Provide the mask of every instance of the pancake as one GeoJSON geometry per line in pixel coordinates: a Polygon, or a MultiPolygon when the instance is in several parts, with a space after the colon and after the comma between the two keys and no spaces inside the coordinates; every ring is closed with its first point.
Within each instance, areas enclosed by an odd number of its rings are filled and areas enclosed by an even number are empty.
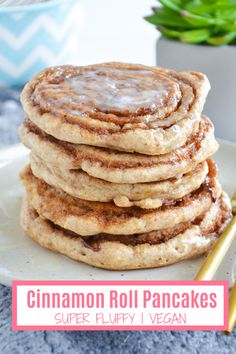
{"type": "Polygon", "coordinates": [[[115,184],[96,178],[90,176],[82,170],[64,170],[46,163],[41,159],[35,155],[31,155],[31,168],[34,175],[43,180],[50,185],[61,189],[72,196],[85,200],[105,202],[114,202],[117,206],[126,207],[137,206],[146,209],[159,207],[167,201],[179,199],[199,188],[204,181],[208,172],[208,166],[207,162],[200,163],[194,170],[184,175],[179,179],[174,178],[167,180],[158,182],[134,184],[115,184]]]}
{"type": "Polygon", "coordinates": [[[149,156],[133,153],[129,153],[119,152],[112,150],[89,146],[72,144],[60,141],[44,133],[40,130],[28,120],[26,120],[20,130],[21,141],[36,155],[49,164],[57,166],[62,170],[75,169],[81,169],[88,174],[93,177],[99,178],[114,183],[126,183],[130,184],[139,183],[154,182],[171,178],[180,178],[182,175],[191,171],[200,163],[204,161],[216,151],[218,146],[214,136],[214,129],[213,125],[208,118],[203,117],[200,122],[198,131],[188,139],[185,145],[168,154],[157,156],[149,156]]]}
{"type": "Polygon", "coordinates": [[[103,233],[118,235],[127,235],[148,232],[155,230],[159,230],[174,226],[180,223],[195,219],[198,216],[208,211],[214,200],[216,200],[221,193],[221,188],[216,179],[216,172],[212,163],[205,181],[199,189],[179,200],[164,204],[160,208],[154,209],[142,209],[137,207],[123,208],[118,207],[112,203],[107,203],[87,201],[77,198],[71,196],[61,190],[51,186],[34,176],[29,166],[21,173],[21,179],[26,189],[29,202],[39,215],[66,229],[67,229],[83,236],[92,235],[103,233]]]}
{"type": "Polygon", "coordinates": [[[109,239],[104,238],[96,240],[96,245],[94,245],[94,241],[90,242],[82,237],[59,228],[51,222],[39,216],[25,198],[21,211],[21,225],[26,234],[43,247],[63,254],[77,261],[80,261],[101,268],[116,270],[138,269],[164,266],[201,255],[210,249],[231,218],[229,199],[224,193],[221,198],[214,203],[209,210],[199,222],[195,222],[184,231],[164,242],[153,244],[147,242],[134,244],[121,241],[124,238],[120,237],[120,241],[109,239]]]}
{"type": "Polygon", "coordinates": [[[81,67],[71,66],[62,66],[46,69],[34,77],[25,87],[21,96],[23,108],[28,118],[44,131],[58,139],[72,143],[103,147],[152,155],[165,154],[185,144],[186,140],[197,129],[205,100],[210,87],[208,79],[203,74],[196,72],[176,72],[162,68],[120,63],[107,63],[81,67]]]}

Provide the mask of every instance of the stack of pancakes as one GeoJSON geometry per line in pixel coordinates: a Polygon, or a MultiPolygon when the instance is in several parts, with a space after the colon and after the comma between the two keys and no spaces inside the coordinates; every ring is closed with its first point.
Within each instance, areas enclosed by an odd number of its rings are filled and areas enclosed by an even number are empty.
{"type": "Polygon", "coordinates": [[[136,269],[162,266],[200,255],[208,251],[231,218],[230,204],[218,181],[215,163],[208,158],[219,148],[214,136],[214,128],[210,120],[201,114],[210,83],[203,74],[195,72],[176,72],[166,69],[119,63],[107,63],[83,67],[65,66],[46,69],[31,80],[22,91],[22,102],[26,118],[20,130],[21,141],[31,150],[31,162],[20,175],[27,192],[21,211],[21,224],[26,233],[43,247],[59,252],[77,260],[105,269],[136,269]]]}

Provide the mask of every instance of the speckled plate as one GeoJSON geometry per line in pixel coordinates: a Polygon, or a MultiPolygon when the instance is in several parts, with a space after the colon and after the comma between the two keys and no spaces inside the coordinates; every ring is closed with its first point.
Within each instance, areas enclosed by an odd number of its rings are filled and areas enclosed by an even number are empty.
{"type": "MultiPolygon", "coordinates": [[[[42,248],[26,236],[21,229],[19,223],[19,212],[21,201],[24,191],[19,181],[18,176],[19,172],[28,161],[28,151],[21,145],[15,145],[0,151],[0,282],[10,286],[13,279],[24,280],[113,280],[121,279],[128,280],[184,280],[193,279],[196,273],[203,261],[204,257],[192,260],[184,261],[174,265],[156,269],[125,271],[109,271],[97,269],[90,266],[78,263],[62,255],[51,252],[42,248]]],[[[220,173],[224,189],[228,192],[230,197],[236,189],[236,144],[224,141],[220,141],[221,148],[216,155],[216,160],[219,165],[220,173]]],[[[216,275],[216,279],[227,279],[231,285],[236,276],[236,263],[234,262],[236,251],[236,240],[235,240],[216,275]]]]}

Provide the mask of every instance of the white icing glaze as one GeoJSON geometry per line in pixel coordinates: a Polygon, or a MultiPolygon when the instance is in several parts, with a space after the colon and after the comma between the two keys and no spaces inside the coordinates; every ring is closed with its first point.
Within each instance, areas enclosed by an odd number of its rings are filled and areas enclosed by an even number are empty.
{"type": "MultiPolygon", "coordinates": [[[[141,108],[154,110],[163,105],[163,100],[168,96],[170,88],[166,82],[159,81],[157,80],[153,82],[148,81],[148,77],[154,75],[148,71],[129,70],[125,71],[109,68],[90,71],[84,71],[75,77],[67,78],[62,82],[63,86],[57,85],[48,85],[59,93],[66,90],[76,93],[77,94],[66,98],[66,100],[77,105],[84,106],[89,106],[104,112],[115,112],[124,111],[134,112],[141,108]]],[[[61,104],[65,103],[64,98],[57,99],[57,104],[61,104]]]]}

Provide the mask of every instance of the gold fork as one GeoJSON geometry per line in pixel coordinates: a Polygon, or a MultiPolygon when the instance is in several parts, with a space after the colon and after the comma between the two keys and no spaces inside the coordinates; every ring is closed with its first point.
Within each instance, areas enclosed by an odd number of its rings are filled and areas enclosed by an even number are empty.
{"type": "MultiPolygon", "coordinates": [[[[233,331],[235,323],[236,323],[236,281],[231,291],[229,303],[229,323],[227,332],[230,333],[233,331]]],[[[234,216],[235,214],[234,218],[236,218],[236,191],[232,198],[232,210],[234,216]]]]}
{"type": "MultiPolygon", "coordinates": [[[[195,278],[195,280],[211,280],[215,274],[225,255],[233,241],[236,233],[236,191],[232,199],[232,209],[234,217],[223,233],[220,237],[213,249],[209,254],[200,269],[195,278]]],[[[231,292],[229,303],[229,323],[227,332],[230,333],[232,332],[236,319],[236,284],[235,282],[231,292]]]]}

